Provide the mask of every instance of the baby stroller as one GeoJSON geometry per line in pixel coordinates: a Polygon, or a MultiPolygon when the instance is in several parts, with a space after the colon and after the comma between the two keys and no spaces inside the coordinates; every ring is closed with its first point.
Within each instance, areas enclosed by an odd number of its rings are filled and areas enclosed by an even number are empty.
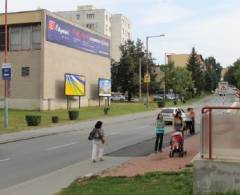
{"type": "Polygon", "coordinates": [[[170,158],[174,157],[175,152],[176,153],[178,153],[179,157],[182,157],[188,153],[185,151],[184,150],[183,144],[184,142],[183,134],[180,132],[174,132],[171,136],[170,145],[170,149],[171,149],[169,153],[169,156],[170,158]]]}

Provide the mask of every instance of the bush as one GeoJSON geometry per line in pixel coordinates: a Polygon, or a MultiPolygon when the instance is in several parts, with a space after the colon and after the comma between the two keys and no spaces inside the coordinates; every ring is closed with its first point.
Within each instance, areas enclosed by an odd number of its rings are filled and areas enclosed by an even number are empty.
{"type": "Polygon", "coordinates": [[[165,102],[163,101],[158,101],[157,104],[159,108],[161,108],[165,106],[165,102]]]}
{"type": "Polygon", "coordinates": [[[26,115],[25,118],[26,121],[28,126],[38,126],[41,122],[41,116],[36,115],[38,116],[30,115],[26,115]]]}
{"type": "Polygon", "coordinates": [[[104,107],[104,109],[103,110],[105,115],[107,115],[110,110],[110,108],[108,107],[104,107]]]}
{"type": "Polygon", "coordinates": [[[59,117],[57,116],[52,116],[52,123],[58,123],[59,121],[59,117]]]}
{"type": "Polygon", "coordinates": [[[71,120],[77,120],[79,116],[79,111],[68,111],[70,121],[71,120]]]}
{"type": "Polygon", "coordinates": [[[177,100],[175,100],[177,99],[173,100],[173,104],[176,105],[177,105],[177,100]]]}

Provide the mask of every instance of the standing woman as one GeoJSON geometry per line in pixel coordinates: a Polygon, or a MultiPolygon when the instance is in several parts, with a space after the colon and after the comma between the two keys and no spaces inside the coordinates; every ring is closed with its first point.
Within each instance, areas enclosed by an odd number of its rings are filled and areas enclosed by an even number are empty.
{"type": "Polygon", "coordinates": [[[178,110],[175,115],[173,121],[173,129],[175,132],[179,131],[183,132],[184,124],[183,120],[181,116],[181,112],[178,110]]]}
{"type": "Polygon", "coordinates": [[[155,153],[159,152],[157,151],[162,152],[162,146],[164,131],[164,124],[163,117],[161,113],[159,113],[157,117],[155,128],[156,134],[155,149],[155,153]]]}
{"type": "Polygon", "coordinates": [[[94,162],[94,163],[99,159],[101,161],[105,160],[103,158],[104,147],[105,139],[104,132],[102,128],[102,121],[97,121],[93,130],[94,132],[94,134],[92,142],[92,162],[94,162]]]}

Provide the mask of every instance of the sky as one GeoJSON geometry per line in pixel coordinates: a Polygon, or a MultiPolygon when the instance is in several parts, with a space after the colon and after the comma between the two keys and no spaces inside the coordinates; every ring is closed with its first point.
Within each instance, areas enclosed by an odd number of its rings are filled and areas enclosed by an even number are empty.
{"type": "MultiPolygon", "coordinates": [[[[240,4],[240,0],[203,0],[199,1],[187,0],[31,0],[8,0],[8,8],[9,12],[16,11],[34,10],[40,7],[52,11],[76,10],[77,6],[90,4],[102,9],[106,9],[112,13],[120,13],[128,17],[131,23],[132,31],[132,39],[136,41],[139,37],[145,44],[146,36],[165,34],[165,37],[153,38],[149,39],[149,50],[153,55],[157,63],[162,64],[165,62],[165,53],[190,53],[193,46],[198,53],[203,55],[203,59],[213,55],[219,63],[224,67],[230,65],[240,57],[240,27],[239,23],[240,19],[240,14],[239,10],[240,4]]],[[[0,12],[4,12],[4,0],[0,0],[0,12]]]]}

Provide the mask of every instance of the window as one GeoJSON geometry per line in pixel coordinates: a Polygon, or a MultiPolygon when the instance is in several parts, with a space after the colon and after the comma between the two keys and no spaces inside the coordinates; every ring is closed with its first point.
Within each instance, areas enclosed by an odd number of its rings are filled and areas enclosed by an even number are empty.
{"type": "Polygon", "coordinates": [[[95,15],[96,14],[87,14],[87,19],[94,19],[95,15]]]}
{"type": "Polygon", "coordinates": [[[80,14],[76,14],[76,19],[79,20],[80,20],[80,14]]]}
{"type": "Polygon", "coordinates": [[[5,35],[4,37],[5,33],[5,29],[4,26],[0,26],[0,51],[3,51],[5,48],[5,35]]]}
{"type": "Polygon", "coordinates": [[[9,39],[10,50],[16,51],[17,50],[23,50],[36,49],[40,49],[41,41],[41,29],[40,24],[31,24],[33,25],[14,26],[10,27],[9,32],[10,30],[9,34],[10,38],[9,39]]]}
{"type": "Polygon", "coordinates": [[[87,24],[86,27],[90,29],[94,29],[94,24],[92,22],[91,24],[87,24]]]}
{"type": "Polygon", "coordinates": [[[108,15],[106,15],[106,21],[108,21],[108,15]]]}
{"type": "Polygon", "coordinates": [[[30,74],[30,67],[22,67],[21,70],[21,76],[24,77],[31,75],[30,74]]]}

